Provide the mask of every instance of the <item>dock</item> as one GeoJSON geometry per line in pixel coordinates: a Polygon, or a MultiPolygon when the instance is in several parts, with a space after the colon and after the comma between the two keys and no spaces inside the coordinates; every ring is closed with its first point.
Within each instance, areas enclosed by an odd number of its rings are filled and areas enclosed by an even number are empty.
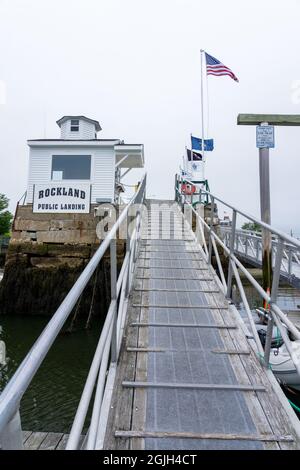
{"type": "MultiPolygon", "coordinates": [[[[295,432],[280,388],[273,375],[262,366],[252,345],[252,339],[234,306],[226,299],[215,271],[202,257],[193,233],[184,220],[178,206],[169,237],[165,237],[164,230],[159,223],[159,213],[154,210],[149,211],[137,260],[134,285],[130,297],[126,331],[119,363],[117,368],[116,381],[103,449],[195,449],[300,449],[299,435],[295,432]]],[[[175,201],[160,201],[171,208],[175,201]]]]}
{"type": "MultiPolygon", "coordinates": [[[[291,349],[291,341],[283,331],[284,324],[296,340],[300,340],[300,332],[275,303],[280,274],[281,250],[277,252],[272,289],[274,296],[272,302],[266,293],[234,255],[233,248],[228,249],[210,224],[187,202],[187,207],[177,200],[145,200],[146,176],[134,197],[124,210],[93,256],[0,396],[0,444],[2,449],[131,450],[280,450],[300,449],[300,422],[269,366],[268,347],[263,348],[257,333],[238,270],[246,274],[261,296],[271,303],[270,315],[283,336],[286,347],[291,349]],[[20,401],[47,353],[102,258],[110,249],[111,300],[73,422],[69,434],[44,432],[23,432],[19,408],[20,401]],[[117,270],[116,242],[114,236],[128,219],[133,230],[127,233],[126,252],[121,270],[117,270]],[[248,326],[235,307],[231,297],[232,275],[237,283],[249,321],[248,326]],[[230,256],[232,272],[225,276],[220,260],[217,244],[230,256]],[[200,226],[195,228],[186,208],[200,221],[200,226]],[[133,203],[136,209],[133,221],[129,218],[133,203]],[[218,266],[218,275],[212,264],[212,252],[218,266]]],[[[299,248],[300,243],[270,226],[269,230],[299,248]]],[[[294,361],[298,374],[300,364],[294,361]]]]}
{"type": "MultiPolygon", "coordinates": [[[[66,445],[69,437],[69,434],[50,432],[43,432],[23,431],[23,446],[24,450],[65,450],[66,445]]],[[[81,436],[80,445],[84,440],[85,436],[81,436]]]]}

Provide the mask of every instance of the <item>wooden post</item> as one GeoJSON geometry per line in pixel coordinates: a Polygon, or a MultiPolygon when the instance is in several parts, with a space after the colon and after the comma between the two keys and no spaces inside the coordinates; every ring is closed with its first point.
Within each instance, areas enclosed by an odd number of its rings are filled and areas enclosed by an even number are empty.
{"type": "MultiPolygon", "coordinates": [[[[260,196],[261,218],[262,221],[270,225],[271,221],[270,194],[270,185],[269,162],[269,148],[259,148],[259,164],[260,186],[260,196]]],[[[272,238],[270,232],[264,229],[262,231],[262,261],[263,283],[263,287],[265,291],[270,293],[272,282],[272,255],[271,244],[272,238]]],[[[268,307],[266,302],[264,299],[264,308],[268,307]]]]}
{"type": "MultiPolygon", "coordinates": [[[[271,224],[270,205],[270,188],[269,165],[269,148],[260,148],[259,153],[260,190],[261,214],[261,219],[268,224],[271,224]]],[[[264,114],[239,114],[237,118],[237,124],[240,125],[261,125],[260,126],[268,124],[272,126],[300,126],[300,115],[264,114]]],[[[262,233],[262,256],[263,278],[263,286],[266,291],[271,290],[272,280],[272,269],[271,248],[272,238],[270,232],[263,230],[262,233]]],[[[266,307],[266,303],[264,300],[264,307],[266,307]]]]}

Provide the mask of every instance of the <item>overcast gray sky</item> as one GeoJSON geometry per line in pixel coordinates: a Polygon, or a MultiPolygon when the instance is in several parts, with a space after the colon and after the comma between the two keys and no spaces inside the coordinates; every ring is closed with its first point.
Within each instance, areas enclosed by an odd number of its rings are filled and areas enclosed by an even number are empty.
{"type": "MultiPolygon", "coordinates": [[[[148,176],[148,195],[172,199],[174,175],[180,165],[185,146],[189,144],[190,133],[201,134],[200,96],[200,48],[204,49],[230,67],[239,78],[240,84],[227,77],[208,77],[210,118],[208,137],[215,138],[215,151],[208,155],[206,171],[212,191],[255,215],[259,215],[258,152],[255,146],[255,127],[236,126],[237,113],[300,113],[300,92],[299,30],[300,4],[297,0],[226,0],[45,0],[0,0],[0,190],[10,197],[12,210],[26,188],[28,165],[28,151],[26,140],[30,138],[59,138],[59,129],[54,121],[66,114],[82,114],[100,121],[103,130],[98,136],[102,138],[122,138],[128,143],[144,143],[148,176]]],[[[285,230],[292,228],[300,235],[299,203],[300,197],[299,159],[300,149],[300,128],[276,128],[276,149],[271,151],[271,194],[273,225],[285,230]]]]}

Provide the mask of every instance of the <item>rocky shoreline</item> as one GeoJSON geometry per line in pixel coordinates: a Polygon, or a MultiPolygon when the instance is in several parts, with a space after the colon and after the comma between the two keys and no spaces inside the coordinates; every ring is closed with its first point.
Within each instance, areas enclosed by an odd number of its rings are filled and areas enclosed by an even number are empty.
{"type": "MultiPolygon", "coordinates": [[[[30,315],[53,315],[99,246],[73,244],[52,244],[33,242],[11,242],[7,253],[4,274],[0,287],[0,314],[11,315],[15,314],[30,315]]],[[[99,315],[106,314],[110,299],[110,260],[108,252],[102,260],[75,307],[77,316],[88,316],[92,307],[92,315],[99,315]]],[[[124,256],[125,245],[121,241],[118,245],[118,267],[121,266],[124,256]]]]}

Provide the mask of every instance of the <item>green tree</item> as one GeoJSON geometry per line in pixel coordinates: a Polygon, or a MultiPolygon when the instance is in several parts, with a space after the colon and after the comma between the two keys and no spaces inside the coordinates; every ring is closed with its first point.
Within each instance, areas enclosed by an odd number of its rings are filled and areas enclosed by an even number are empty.
{"type": "Polygon", "coordinates": [[[249,223],[245,223],[242,225],[242,229],[245,230],[260,232],[261,232],[261,226],[258,224],[254,222],[247,222],[249,223]]]}
{"type": "Polygon", "coordinates": [[[9,202],[9,200],[5,195],[0,193],[0,236],[3,235],[8,235],[10,230],[13,217],[13,216],[10,212],[6,210],[8,206],[9,202]]]}

